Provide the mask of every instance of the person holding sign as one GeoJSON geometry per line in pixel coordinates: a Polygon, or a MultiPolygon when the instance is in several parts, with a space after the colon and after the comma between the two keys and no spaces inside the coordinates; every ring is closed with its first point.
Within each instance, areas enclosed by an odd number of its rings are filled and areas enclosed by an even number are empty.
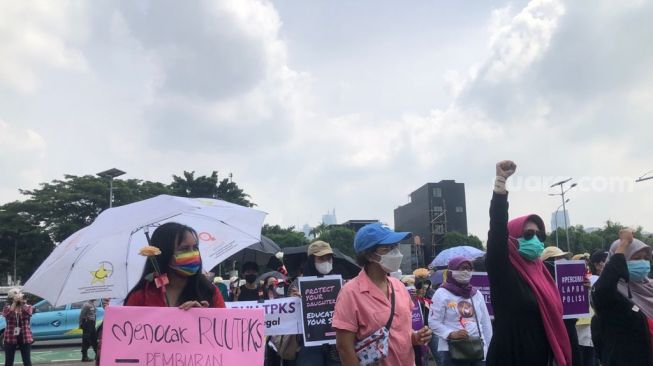
{"type": "Polygon", "coordinates": [[[357,277],[346,283],[337,298],[333,320],[333,326],[336,330],[336,344],[343,366],[368,365],[373,364],[384,366],[410,366],[415,364],[413,345],[426,345],[431,338],[431,330],[425,327],[414,333],[412,329],[412,313],[413,303],[402,282],[387,275],[399,269],[403,257],[398,247],[399,242],[410,237],[412,233],[404,232],[395,232],[386,226],[379,223],[373,223],[363,227],[356,233],[354,247],[357,257],[357,261],[363,268],[357,277]]]}
{"type": "Polygon", "coordinates": [[[539,257],[544,249],[545,227],[543,220],[538,215],[529,215],[508,221],[508,193],[506,189],[506,180],[515,173],[516,165],[511,161],[503,161],[496,164],[496,176],[493,195],[490,207],[490,228],[488,234],[486,265],[492,294],[491,298],[494,314],[494,332],[489,348],[486,362],[488,366],[547,366],[555,362],[557,366],[570,366],[572,362],[570,342],[562,319],[563,311],[561,299],[554,280],[539,257]]]}
{"type": "Polygon", "coordinates": [[[429,326],[439,339],[438,350],[435,356],[438,366],[485,366],[484,360],[493,334],[490,317],[482,293],[470,284],[473,268],[471,261],[461,256],[450,258],[445,282],[434,294],[429,316],[429,326]],[[455,359],[457,355],[450,352],[450,343],[455,348],[455,342],[460,342],[465,340],[476,343],[481,346],[478,350],[480,354],[475,360],[470,357],[463,359],[455,359]]]}
{"type": "MultiPolygon", "coordinates": [[[[342,274],[333,270],[333,251],[329,243],[318,240],[310,244],[307,248],[307,261],[303,269],[303,276],[307,277],[314,276],[321,276],[342,274]]],[[[340,359],[336,348],[332,345],[305,346],[300,339],[300,348],[297,357],[297,365],[300,366],[336,366],[340,365],[340,359]]],[[[290,286],[290,296],[300,296],[298,286],[298,282],[297,278],[290,286]]]]}
{"type": "Polygon", "coordinates": [[[652,337],[653,331],[653,282],[646,277],[650,271],[650,262],[652,255],[652,249],[640,240],[634,239],[632,229],[623,229],[619,234],[620,239],[614,242],[610,248],[611,255],[594,287],[592,296],[595,313],[591,325],[593,345],[602,365],[647,366],[653,365],[652,337]]]}
{"type": "Polygon", "coordinates": [[[33,311],[32,306],[27,304],[23,294],[19,288],[11,288],[7,294],[7,303],[4,308],[2,314],[6,321],[6,326],[4,332],[5,366],[13,366],[16,349],[20,348],[21,355],[24,366],[31,366],[31,345],[33,341],[30,322],[33,311]]]}
{"type": "Polygon", "coordinates": [[[178,307],[185,310],[195,307],[202,307],[225,308],[224,300],[220,292],[201,272],[202,265],[200,253],[198,247],[198,236],[195,230],[179,223],[169,222],[158,227],[153,233],[150,244],[161,252],[146,262],[142,279],[130,292],[125,299],[125,306],[178,307]],[[162,281],[158,279],[166,278],[162,281]]]}

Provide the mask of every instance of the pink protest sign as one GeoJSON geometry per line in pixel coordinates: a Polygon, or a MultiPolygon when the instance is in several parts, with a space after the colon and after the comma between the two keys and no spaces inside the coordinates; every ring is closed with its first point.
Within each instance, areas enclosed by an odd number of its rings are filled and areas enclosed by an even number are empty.
{"type": "Polygon", "coordinates": [[[209,309],[199,308],[186,311],[175,308],[147,307],[108,307],[104,317],[100,366],[120,365],[149,366],[211,366],[234,365],[262,365],[264,360],[264,336],[265,326],[263,309],[209,309]]]}

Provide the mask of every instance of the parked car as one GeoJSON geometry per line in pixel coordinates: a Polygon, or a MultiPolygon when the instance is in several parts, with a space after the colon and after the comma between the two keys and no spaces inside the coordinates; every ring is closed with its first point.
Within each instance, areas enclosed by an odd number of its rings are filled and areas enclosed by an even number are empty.
{"type": "MultiPolygon", "coordinates": [[[[31,320],[31,328],[33,335],[35,341],[63,339],[68,339],[81,338],[82,332],[79,326],[79,318],[82,306],[86,301],[55,307],[45,300],[33,304],[34,310],[31,320]]],[[[96,324],[100,325],[104,314],[104,310],[101,306],[101,299],[96,300],[96,324]]],[[[6,325],[4,317],[0,316],[0,347],[4,346],[4,332],[6,325]]]]}

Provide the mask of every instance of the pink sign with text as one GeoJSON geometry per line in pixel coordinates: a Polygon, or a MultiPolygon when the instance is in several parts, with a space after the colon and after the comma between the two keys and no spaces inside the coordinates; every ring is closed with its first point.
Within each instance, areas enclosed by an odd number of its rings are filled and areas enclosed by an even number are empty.
{"type": "Polygon", "coordinates": [[[100,366],[211,366],[234,365],[263,365],[265,341],[264,334],[265,330],[264,313],[263,309],[228,309],[198,308],[185,311],[175,308],[149,307],[125,307],[111,306],[106,309],[103,324],[101,358],[100,366]]]}

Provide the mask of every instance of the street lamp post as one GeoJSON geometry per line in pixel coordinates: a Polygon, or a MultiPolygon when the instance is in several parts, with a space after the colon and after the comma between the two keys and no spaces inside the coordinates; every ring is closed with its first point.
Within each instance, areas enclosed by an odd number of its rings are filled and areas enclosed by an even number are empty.
{"type": "Polygon", "coordinates": [[[569,235],[568,228],[568,220],[566,207],[565,194],[571,189],[578,185],[574,182],[568,189],[564,190],[564,184],[570,181],[573,178],[569,178],[556,183],[550,186],[552,188],[556,186],[560,186],[561,192],[560,194],[549,194],[550,196],[559,195],[561,196],[565,223],[565,227],[567,246],[567,251],[570,251],[569,235]]]}
{"type": "Polygon", "coordinates": [[[640,182],[653,179],[653,176],[646,177],[646,175],[647,175],[653,172],[653,171],[649,171],[637,179],[636,180],[635,182],[640,182]]]}
{"type": "Polygon", "coordinates": [[[13,276],[12,280],[13,284],[11,285],[16,285],[17,283],[17,249],[18,237],[18,233],[16,233],[16,235],[14,239],[14,249],[13,268],[13,276]]]}
{"type": "MultiPolygon", "coordinates": [[[[559,247],[558,234],[558,215],[557,217],[560,208],[564,206],[562,205],[560,205],[556,210],[554,214],[556,228],[555,229],[556,247],[559,247]]],[[[567,198],[565,202],[567,203],[571,200],[567,198]]]]}
{"type": "Polygon", "coordinates": [[[95,174],[98,176],[104,178],[108,178],[109,180],[110,185],[109,196],[109,208],[113,207],[112,206],[113,198],[113,179],[119,176],[126,174],[125,172],[115,168],[114,168],[95,174]]]}

